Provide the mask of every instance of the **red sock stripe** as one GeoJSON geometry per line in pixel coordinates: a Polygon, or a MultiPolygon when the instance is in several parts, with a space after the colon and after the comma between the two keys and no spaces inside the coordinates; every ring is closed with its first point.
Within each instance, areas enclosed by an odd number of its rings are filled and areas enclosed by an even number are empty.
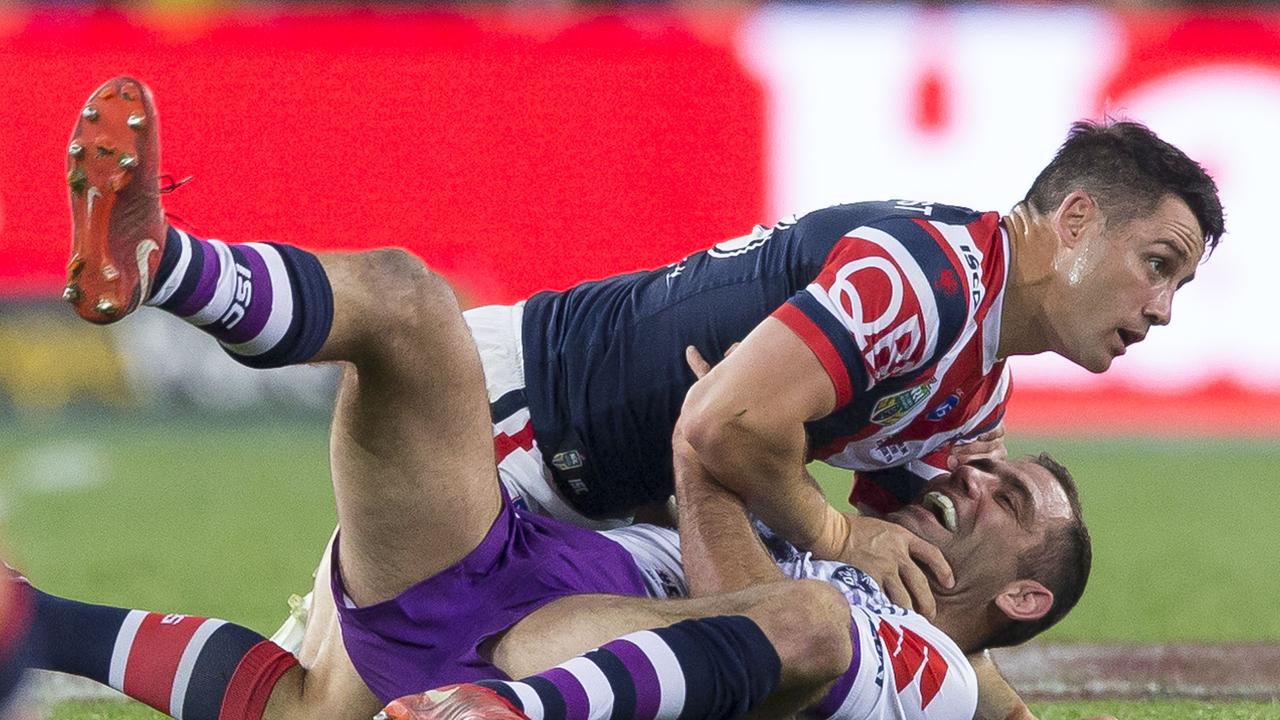
{"type": "Polygon", "coordinates": [[[271,641],[265,640],[252,647],[237,666],[227,687],[218,720],[261,720],[265,706],[277,682],[284,673],[299,663],[295,657],[271,641]]]}
{"type": "Polygon", "coordinates": [[[31,586],[25,579],[10,570],[0,571],[0,583],[4,597],[0,604],[0,658],[7,658],[19,640],[25,637],[31,623],[34,607],[34,598],[31,586]]]}
{"type": "Polygon", "coordinates": [[[181,615],[151,613],[145,617],[139,627],[129,652],[125,672],[123,692],[127,695],[168,714],[174,681],[180,660],[192,637],[205,619],[181,615]]]}

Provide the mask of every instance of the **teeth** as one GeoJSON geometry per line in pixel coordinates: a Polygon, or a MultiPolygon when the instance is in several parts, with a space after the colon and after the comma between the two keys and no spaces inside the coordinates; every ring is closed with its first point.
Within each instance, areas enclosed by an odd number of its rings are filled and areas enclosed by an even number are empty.
{"type": "Polygon", "coordinates": [[[950,532],[955,532],[957,527],[956,512],[953,501],[948,496],[933,490],[925,495],[923,501],[924,505],[935,510],[942,525],[950,532]]]}

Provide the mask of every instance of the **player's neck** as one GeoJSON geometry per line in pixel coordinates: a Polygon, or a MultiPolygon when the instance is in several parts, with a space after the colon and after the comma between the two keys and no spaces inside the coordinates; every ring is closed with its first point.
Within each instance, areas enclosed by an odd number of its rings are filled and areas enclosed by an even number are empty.
{"type": "Polygon", "coordinates": [[[1047,221],[1020,202],[1001,220],[1009,238],[1009,270],[1002,310],[998,356],[1003,359],[1013,355],[1031,355],[1051,350],[1051,344],[1045,332],[1048,325],[1044,316],[1046,294],[1051,281],[1052,255],[1054,243],[1050,241],[1052,230],[1047,221]]]}
{"type": "Polygon", "coordinates": [[[981,650],[982,641],[990,634],[980,613],[975,611],[971,604],[959,602],[953,603],[942,597],[938,597],[937,613],[932,623],[955,642],[961,651],[967,655],[981,650]]]}

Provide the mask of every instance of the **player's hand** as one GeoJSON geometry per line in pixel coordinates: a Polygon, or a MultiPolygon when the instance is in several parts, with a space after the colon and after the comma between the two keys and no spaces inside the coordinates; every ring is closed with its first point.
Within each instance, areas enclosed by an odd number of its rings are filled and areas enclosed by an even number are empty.
{"type": "Polygon", "coordinates": [[[837,560],[850,564],[871,576],[894,604],[911,609],[932,620],[936,613],[936,603],[926,570],[942,587],[951,588],[954,584],[952,571],[947,561],[937,547],[897,524],[846,512],[847,537],[837,560]]]}
{"type": "Polygon", "coordinates": [[[1008,452],[1004,442],[1005,430],[1002,422],[993,429],[970,441],[954,444],[948,459],[948,469],[953,470],[958,467],[973,461],[982,459],[993,460],[1002,460],[1008,457],[1008,452]]]}
{"type": "MultiPolygon", "coordinates": [[[[691,370],[694,372],[696,379],[701,380],[711,369],[711,365],[700,353],[696,347],[691,345],[686,347],[686,361],[691,370]]],[[[726,351],[724,357],[728,357],[741,343],[735,342],[726,351]]]]}

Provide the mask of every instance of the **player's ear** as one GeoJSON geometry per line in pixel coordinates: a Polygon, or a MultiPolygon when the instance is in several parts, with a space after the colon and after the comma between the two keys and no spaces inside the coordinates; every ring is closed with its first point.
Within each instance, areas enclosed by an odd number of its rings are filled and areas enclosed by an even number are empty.
{"type": "Polygon", "coordinates": [[[1089,224],[1101,219],[1100,210],[1091,196],[1083,190],[1075,190],[1066,196],[1053,216],[1052,220],[1054,228],[1062,246],[1073,248],[1080,242],[1085,230],[1089,224]]]}
{"type": "Polygon", "coordinates": [[[1015,621],[1031,621],[1041,618],[1049,612],[1053,605],[1053,593],[1039,582],[1027,579],[1013,581],[1004,587],[994,599],[995,604],[1006,616],[1015,621]]]}

